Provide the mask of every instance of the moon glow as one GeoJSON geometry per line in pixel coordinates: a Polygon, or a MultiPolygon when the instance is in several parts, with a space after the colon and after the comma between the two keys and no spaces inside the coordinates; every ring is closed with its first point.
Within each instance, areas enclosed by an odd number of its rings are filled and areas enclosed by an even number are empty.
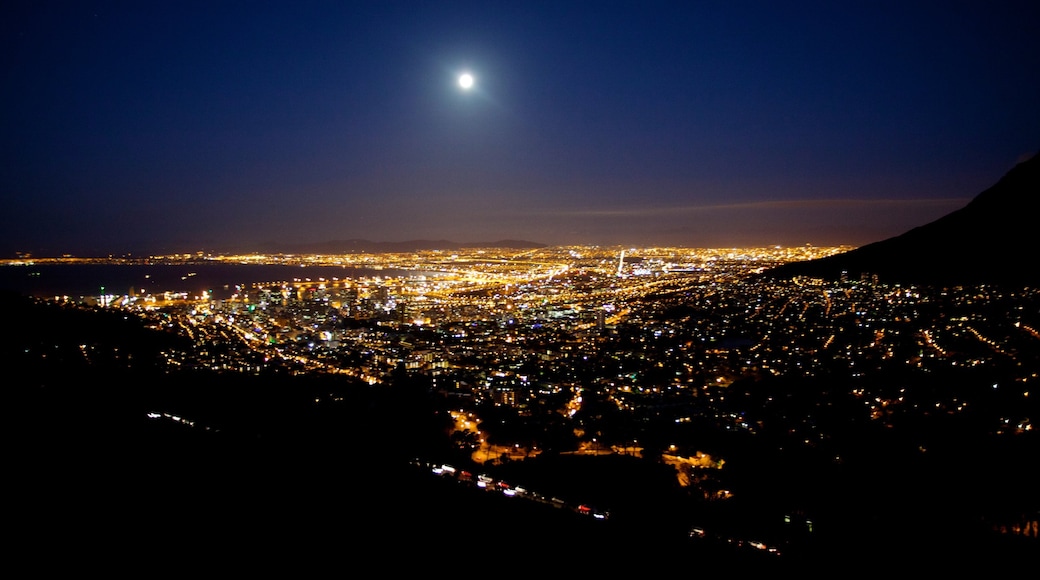
{"type": "Polygon", "coordinates": [[[474,83],[474,79],[472,75],[468,73],[464,73],[459,76],[458,81],[459,86],[464,90],[468,90],[471,89],[474,83]]]}

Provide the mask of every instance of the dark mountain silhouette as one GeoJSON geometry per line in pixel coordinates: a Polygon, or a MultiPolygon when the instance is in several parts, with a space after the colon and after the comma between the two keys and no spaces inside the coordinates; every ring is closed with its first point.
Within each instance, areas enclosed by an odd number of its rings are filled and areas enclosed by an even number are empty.
{"type": "Polygon", "coordinates": [[[897,236],[869,244],[847,252],[814,260],[786,264],[764,272],[763,277],[782,278],[807,276],[834,280],[843,275],[853,278],[876,275],[881,282],[955,286],[982,283],[1024,285],[1040,284],[1040,270],[1036,269],[1034,260],[1040,250],[1040,237],[1036,230],[1035,207],[1040,198],[1040,155],[1035,155],[1029,160],[1019,163],[994,185],[979,194],[963,208],[897,236]]]}
{"type": "MultiPolygon", "coordinates": [[[[219,254],[246,254],[255,253],[280,254],[326,254],[333,255],[359,253],[403,253],[435,250],[452,251],[476,248],[523,250],[546,248],[546,244],[522,240],[505,239],[494,241],[465,243],[448,240],[434,240],[420,239],[392,242],[381,242],[364,239],[345,239],[303,243],[288,243],[276,241],[245,245],[200,245],[190,242],[180,242],[150,247],[139,247],[128,250],[98,249],[84,249],[74,254],[80,257],[169,255],[174,254],[193,254],[200,251],[219,254]]],[[[26,256],[43,257],[56,257],[69,254],[68,252],[40,248],[30,251],[24,250],[5,252],[4,258],[22,258],[26,256]]]]}
{"type": "Polygon", "coordinates": [[[271,253],[332,254],[367,253],[395,253],[428,250],[457,250],[471,248],[535,249],[547,247],[545,244],[520,240],[505,240],[471,243],[461,243],[448,240],[430,240],[420,239],[395,242],[380,242],[363,239],[347,239],[301,244],[291,244],[271,243],[259,249],[271,253]]]}

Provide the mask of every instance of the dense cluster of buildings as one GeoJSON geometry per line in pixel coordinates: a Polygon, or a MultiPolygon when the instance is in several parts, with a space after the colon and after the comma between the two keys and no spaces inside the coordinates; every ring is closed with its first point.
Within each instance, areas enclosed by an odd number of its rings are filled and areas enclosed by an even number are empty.
{"type": "MultiPolygon", "coordinates": [[[[927,288],[891,284],[872,278],[830,281],[811,279],[777,280],[761,276],[770,266],[841,249],[671,250],[618,251],[595,248],[554,248],[509,256],[491,251],[386,257],[378,266],[412,272],[407,276],[259,282],[228,298],[174,301],[159,307],[145,300],[124,303],[166,327],[174,327],[197,340],[198,349],[169,354],[169,363],[252,373],[279,366],[293,372],[330,372],[351,375],[374,386],[402,371],[428,379],[432,388],[464,409],[490,403],[511,408],[521,417],[552,411],[568,417],[594,400],[622,413],[681,421],[707,413],[735,428],[755,430],[757,408],[735,408],[741,387],[764,379],[805,380],[828,378],[821,400],[831,396],[859,401],[863,416],[884,422],[901,413],[960,412],[977,399],[999,392],[1008,410],[1002,429],[1009,432],[1031,429],[1032,417],[1014,415],[1015,401],[1027,400],[1040,367],[1037,353],[1040,294],[1036,289],[983,287],[927,288]],[[985,370],[962,376],[985,381],[986,392],[972,379],[941,389],[906,389],[953,371],[985,370]]],[[[802,417],[793,429],[815,423],[802,417]]]]}
{"type": "MultiPolygon", "coordinates": [[[[452,442],[487,462],[530,457],[547,451],[660,457],[677,468],[679,479],[707,499],[732,497],[718,469],[735,454],[768,447],[786,457],[800,449],[830,464],[849,462],[857,447],[868,470],[877,453],[891,461],[906,448],[910,462],[936,448],[955,457],[961,447],[993,454],[972,461],[995,466],[1004,443],[1029,439],[1038,413],[1034,384],[1040,377],[1040,288],[981,285],[944,287],[906,285],[871,276],[832,280],[770,277],[771,267],[839,252],[842,248],[770,248],[734,250],[636,249],[569,247],[516,251],[491,249],[387,255],[234,257],[232,263],[274,262],[295,265],[355,265],[366,275],[249,282],[226,294],[143,293],[94,302],[95,306],[137,313],[151,326],[188,339],[162,353],[167,367],[244,374],[332,374],[376,389],[403,381],[421,386],[457,418],[452,442]],[[721,433],[756,442],[741,449],[729,445],[721,433]],[[900,440],[879,452],[888,432],[900,440]]],[[[1037,531],[1036,517],[1027,507],[1004,518],[1006,529],[1037,531]]]]}

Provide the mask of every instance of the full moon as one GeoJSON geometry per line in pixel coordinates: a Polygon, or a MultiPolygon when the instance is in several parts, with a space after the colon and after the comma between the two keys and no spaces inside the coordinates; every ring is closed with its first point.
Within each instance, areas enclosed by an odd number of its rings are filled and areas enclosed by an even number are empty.
{"type": "Polygon", "coordinates": [[[459,86],[463,89],[467,90],[471,88],[474,83],[474,79],[472,75],[468,73],[463,73],[465,74],[460,75],[458,79],[459,86]]]}

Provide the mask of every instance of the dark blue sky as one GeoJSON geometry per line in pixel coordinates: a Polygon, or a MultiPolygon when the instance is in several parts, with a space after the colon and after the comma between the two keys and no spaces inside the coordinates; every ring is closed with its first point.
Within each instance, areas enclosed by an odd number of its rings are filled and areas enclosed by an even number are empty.
{"type": "Polygon", "coordinates": [[[0,9],[2,39],[0,252],[99,254],[130,252],[247,249],[272,241],[297,243],[356,238],[384,241],[437,238],[472,243],[511,238],[554,244],[732,246],[869,244],[957,210],[1040,146],[1040,3],[1031,2],[695,2],[306,2],[155,1],[117,2],[18,0],[0,9]],[[474,90],[462,91],[456,79],[464,69],[476,77],[474,90]]]}

